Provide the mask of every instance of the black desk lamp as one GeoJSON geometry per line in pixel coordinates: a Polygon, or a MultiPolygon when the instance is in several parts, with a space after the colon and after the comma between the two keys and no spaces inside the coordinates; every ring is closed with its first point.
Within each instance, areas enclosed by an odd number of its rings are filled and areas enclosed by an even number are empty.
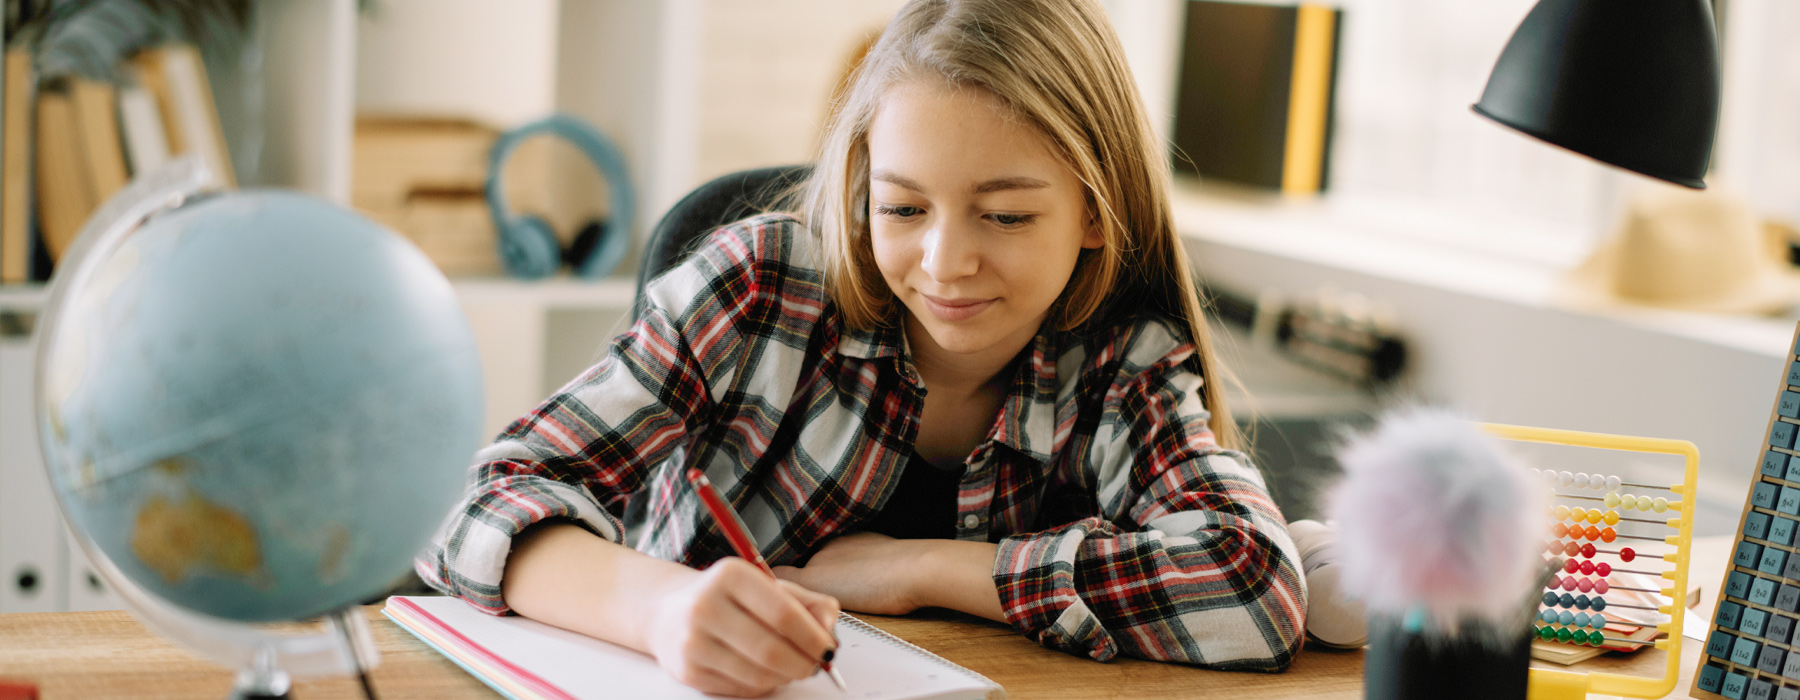
{"type": "Polygon", "coordinates": [[[1618,167],[1691,188],[1704,189],[1720,110],[1720,63],[1716,26],[1709,0],[1540,0],[1516,30],[1497,61],[1480,101],[1471,108],[1478,114],[1539,139],[1618,167]]]}

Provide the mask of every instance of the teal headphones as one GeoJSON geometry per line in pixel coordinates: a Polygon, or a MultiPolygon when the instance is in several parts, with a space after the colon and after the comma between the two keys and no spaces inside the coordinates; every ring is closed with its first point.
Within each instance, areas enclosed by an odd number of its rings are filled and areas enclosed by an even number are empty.
{"type": "Polygon", "coordinates": [[[616,145],[598,130],[578,118],[564,114],[555,114],[502,133],[491,148],[485,194],[498,236],[499,253],[507,273],[520,279],[538,279],[554,274],[565,260],[570,263],[580,279],[593,280],[605,277],[618,267],[628,250],[635,216],[636,196],[624,160],[616,145]],[[587,224],[567,251],[563,250],[549,222],[537,215],[516,215],[505,205],[502,173],[506,160],[523,140],[539,133],[552,134],[578,147],[602,174],[609,188],[610,215],[604,223],[598,221],[587,224]]]}

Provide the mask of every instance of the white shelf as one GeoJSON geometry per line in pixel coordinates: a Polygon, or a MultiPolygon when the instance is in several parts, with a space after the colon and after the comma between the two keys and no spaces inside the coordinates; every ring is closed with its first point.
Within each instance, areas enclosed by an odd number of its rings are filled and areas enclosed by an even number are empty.
{"type": "Polygon", "coordinates": [[[564,275],[536,281],[523,281],[502,277],[466,277],[452,278],[453,287],[464,303],[511,303],[546,309],[596,309],[629,308],[635,300],[635,279],[613,276],[592,283],[564,275]]]}
{"type": "Polygon", "coordinates": [[[34,311],[41,307],[47,298],[48,290],[46,285],[38,284],[28,284],[24,285],[10,285],[0,286],[0,309],[34,311]]]}
{"type": "MultiPolygon", "coordinates": [[[[500,277],[469,277],[451,278],[452,286],[463,303],[510,303],[538,309],[629,309],[635,299],[635,279],[614,276],[590,283],[564,275],[537,281],[523,281],[500,277]]],[[[0,286],[0,309],[35,311],[41,308],[48,296],[47,284],[0,286]]]]}

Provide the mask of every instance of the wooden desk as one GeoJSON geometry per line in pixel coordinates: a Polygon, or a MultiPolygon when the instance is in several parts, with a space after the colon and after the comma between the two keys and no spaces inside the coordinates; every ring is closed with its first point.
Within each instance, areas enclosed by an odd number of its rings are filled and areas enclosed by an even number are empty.
{"type": "MultiPolygon", "coordinates": [[[[864,616],[870,623],[994,679],[1017,700],[1057,699],[1096,700],[1135,698],[1200,697],[1228,687],[1236,697],[1352,700],[1361,698],[1362,653],[1306,649],[1285,674],[1224,673],[1128,659],[1102,664],[1042,649],[1005,626],[963,616],[925,614],[900,618],[864,616]]],[[[0,615],[0,677],[35,681],[46,700],[66,698],[224,698],[231,687],[232,672],[198,658],[153,635],[123,611],[89,613],[0,615]]],[[[497,698],[495,693],[371,608],[366,608],[383,661],[372,677],[382,700],[497,698]]],[[[1711,593],[1722,576],[1730,538],[1696,540],[1690,586],[1699,584],[1707,594],[1699,609],[1703,615],[1711,611],[1711,593]]],[[[1659,672],[1663,652],[1653,650],[1626,657],[1602,656],[1574,668],[1652,675],[1659,672]]],[[[339,678],[298,682],[293,693],[297,700],[362,697],[354,679],[339,678]]],[[[1682,677],[1672,697],[1685,697],[1692,670],[1703,645],[1690,639],[1683,644],[1682,677]]]]}

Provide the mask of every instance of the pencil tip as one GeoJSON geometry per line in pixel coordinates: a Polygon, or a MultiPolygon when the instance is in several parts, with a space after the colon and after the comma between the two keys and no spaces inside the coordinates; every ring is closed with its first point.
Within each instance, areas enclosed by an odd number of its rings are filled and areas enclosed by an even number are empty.
{"type": "Polygon", "coordinates": [[[847,691],[847,687],[843,679],[835,667],[826,669],[829,676],[840,691],[847,691]]]}

